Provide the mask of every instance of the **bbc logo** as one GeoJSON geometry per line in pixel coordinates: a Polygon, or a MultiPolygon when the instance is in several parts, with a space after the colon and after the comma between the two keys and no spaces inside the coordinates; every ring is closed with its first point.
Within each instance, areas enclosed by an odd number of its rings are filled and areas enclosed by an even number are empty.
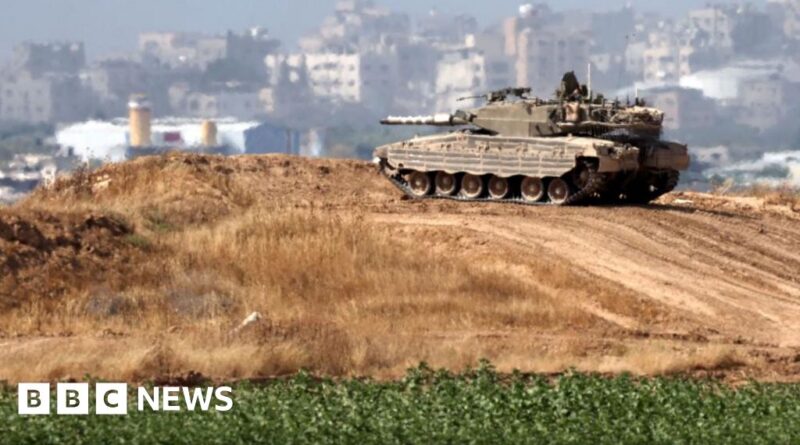
{"type": "MultiPolygon", "coordinates": [[[[212,409],[218,412],[227,412],[233,408],[232,388],[228,386],[196,388],[167,386],[165,387],[139,387],[135,389],[136,397],[135,409],[141,412],[146,411],[208,411],[212,409]]],[[[56,387],[56,415],[89,415],[90,403],[90,385],[86,383],[58,383],[56,387]]],[[[95,383],[94,390],[95,413],[99,415],[128,415],[128,385],[124,383],[95,383]]],[[[18,414],[23,415],[51,415],[51,385],[47,383],[19,383],[18,388],[18,414]]]]}
{"type": "MultiPolygon", "coordinates": [[[[56,415],[89,415],[90,388],[88,383],[58,383],[56,387],[56,415]]],[[[95,388],[95,410],[97,415],[128,415],[128,388],[126,383],[96,383],[95,388]]],[[[49,415],[51,411],[51,387],[49,383],[20,383],[18,387],[18,414],[23,415],[49,415]]]]}

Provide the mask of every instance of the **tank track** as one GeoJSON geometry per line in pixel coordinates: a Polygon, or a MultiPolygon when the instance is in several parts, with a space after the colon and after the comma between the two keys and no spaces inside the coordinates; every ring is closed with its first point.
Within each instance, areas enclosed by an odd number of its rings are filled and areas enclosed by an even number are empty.
{"type": "Polygon", "coordinates": [[[680,179],[680,171],[672,170],[668,173],[668,177],[662,188],[656,193],[654,200],[666,194],[672,192],[676,188],[679,183],[680,179]]]}
{"type": "Polygon", "coordinates": [[[678,185],[680,178],[680,172],[675,170],[671,170],[664,174],[664,178],[659,178],[660,182],[657,189],[646,193],[633,193],[628,198],[628,202],[639,204],[645,204],[655,200],[664,195],[674,190],[678,185]]]}
{"type": "Polygon", "coordinates": [[[585,187],[569,196],[565,202],[558,204],[546,201],[536,202],[531,202],[526,200],[521,197],[513,197],[501,199],[495,199],[487,197],[473,198],[468,198],[458,194],[451,196],[445,196],[433,194],[422,197],[417,196],[412,193],[407,181],[398,173],[392,174],[386,170],[383,166],[380,166],[380,173],[389,179],[389,181],[405,194],[409,199],[416,200],[425,200],[432,199],[456,201],[468,202],[501,203],[531,206],[566,206],[583,205],[588,204],[601,193],[605,185],[606,176],[592,170],[589,178],[585,187]]]}

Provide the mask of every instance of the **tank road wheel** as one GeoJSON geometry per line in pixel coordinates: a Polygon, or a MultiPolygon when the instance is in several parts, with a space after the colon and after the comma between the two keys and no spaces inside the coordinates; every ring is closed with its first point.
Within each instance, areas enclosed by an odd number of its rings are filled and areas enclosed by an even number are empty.
{"type": "Polygon", "coordinates": [[[452,196],[456,191],[457,187],[457,183],[456,179],[454,175],[443,172],[438,172],[435,177],[435,193],[440,196],[452,196]]]}
{"type": "Polygon", "coordinates": [[[591,178],[591,173],[587,166],[583,166],[582,168],[579,168],[573,171],[572,176],[572,183],[580,190],[584,189],[588,185],[591,178]]]}
{"type": "Polygon", "coordinates": [[[492,199],[500,200],[506,198],[509,194],[510,190],[509,179],[496,176],[491,176],[488,187],[489,194],[492,199]]]}
{"type": "Polygon", "coordinates": [[[426,196],[431,192],[433,185],[430,177],[427,173],[421,172],[414,172],[409,175],[408,180],[409,188],[414,197],[420,198],[426,196]]]}
{"type": "Polygon", "coordinates": [[[484,190],[484,182],[482,177],[469,174],[465,174],[461,181],[461,192],[462,196],[470,199],[474,199],[479,198],[483,194],[484,190]]]}
{"type": "Polygon", "coordinates": [[[570,190],[569,186],[566,181],[560,178],[552,178],[549,182],[547,193],[550,201],[554,204],[562,204],[566,202],[570,194],[570,190]]]}
{"type": "Polygon", "coordinates": [[[543,181],[539,178],[531,177],[525,177],[521,184],[521,194],[523,199],[527,202],[536,202],[540,201],[544,198],[545,192],[543,181]]]}

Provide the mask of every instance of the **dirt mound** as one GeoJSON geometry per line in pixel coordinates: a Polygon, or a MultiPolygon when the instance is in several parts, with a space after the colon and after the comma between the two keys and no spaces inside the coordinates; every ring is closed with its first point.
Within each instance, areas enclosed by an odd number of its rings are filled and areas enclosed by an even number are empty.
{"type": "Polygon", "coordinates": [[[60,179],[51,187],[40,189],[22,203],[23,207],[45,208],[74,206],[105,207],[137,219],[142,217],[149,222],[180,225],[208,223],[256,205],[262,206],[335,208],[377,204],[392,197],[392,190],[369,163],[343,160],[313,160],[299,157],[275,156],[253,156],[231,157],[175,153],[157,157],[146,157],[119,164],[109,164],[91,172],[81,171],[69,177],[60,179]]]}
{"type": "Polygon", "coordinates": [[[107,273],[120,268],[120,263],[128,260],[135,250],[128,237],[132,235],[132,228],[119,218],[91,213],[60,213],[1,210],[0,215],[0,273],[3,277],[0,283],[0,304],[5,308],[18,305],[34,296],[52,298],[64,295],[76,281],[91,279],[108,279],[107,273]]]}
{"type": "Polygon", "coordinates": [[[675,193],[650,206],[556,208],[406,200],[366,162],[275,156],[230,157],[172,154],[107,166],[60,180],[0,214],[0,258],[3,274],[0,322],[0,346],[0,379],[61,378],[89,374],[122,379],[159,378],[196,371],[215,378],[262,377],[304,368],[337,375],[397,376],[421,360],[459,370],[486,356],[502,370],[555,372],[572,367],[592,371],[655,374],[680,372],[733,378],[793,379],[800,375],[800,214],[793,199],[675,193]],[[69,361],[57,354],[34,369],[16,365],[46,349],[69,354],[69,361]],[[260,325],[233,337],[230,332],[255,310],[264,315],[260,325]],[[120,357],[104,358],[95,352],[112,348],[125,352],[120,357]]]}

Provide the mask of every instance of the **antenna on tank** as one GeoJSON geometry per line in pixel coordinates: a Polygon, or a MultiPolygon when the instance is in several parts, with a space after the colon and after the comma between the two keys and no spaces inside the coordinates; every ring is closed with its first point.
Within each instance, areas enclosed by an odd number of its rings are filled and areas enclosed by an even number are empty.
{"type": "Polygon", "coordinates": [[[593,98],[592,95],[592,69],[591,62],[587,64],[587,90],[589,101],[591,102],[593,98]]]}

